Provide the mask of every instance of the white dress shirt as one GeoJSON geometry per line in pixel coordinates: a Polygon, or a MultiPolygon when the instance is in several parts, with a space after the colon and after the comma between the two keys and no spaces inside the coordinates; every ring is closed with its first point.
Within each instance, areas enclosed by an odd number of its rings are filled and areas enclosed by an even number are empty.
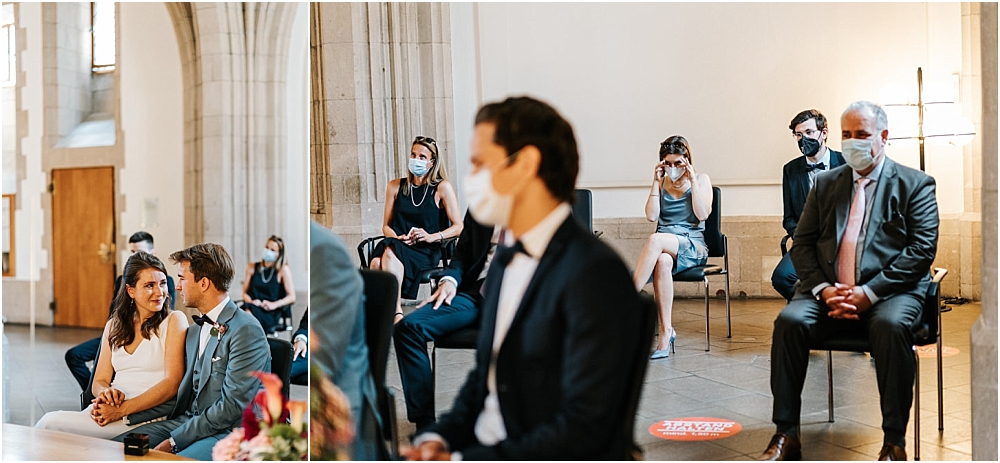
{"type": "MultiPolygon", "coordinates": [[[[198,357],[201,357],[210,337],[210,333],[213,326],[207,323],[201,325],[199,348],[198,353],[198,357]]],[[[206,314],[205,315],[212,319],[214,322],[218,322],[218,318],[225,306],[230,302],[230,298],[227,296],[222,302],[206,314]]]]}
{"type": "MultiPolygon", "coordinates": [[[[487,274],[495,252],[503,228],[499,226],[494,226],[489,249],[481,272],[477,279],[477,281],[485,278],[487,274]]],[[[457,279],[449,275],[441,278],[441,284],[449,280],[457,289],[458,285],[457,279]]]]}
{"type": "Polygon", "coordinates": [[[812,164],[821,163],[825,166],[821,169],[812,169],[807,172],[810,190],[815,186],[815,180],[819,173],[830,170],[831,167],[830,162],[830,148],[825,147],[823,156],[818,159],[814,162],[808,156],[806,159],[807,164],[812,164]]]}

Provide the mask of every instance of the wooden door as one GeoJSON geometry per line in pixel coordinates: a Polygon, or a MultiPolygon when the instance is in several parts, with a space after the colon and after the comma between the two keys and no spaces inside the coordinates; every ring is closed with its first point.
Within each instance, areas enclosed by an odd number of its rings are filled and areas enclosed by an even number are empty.
{"type": "Polygon", "coordinates": [[[108,309],[112,298],[115,274],[114,215],[114,167],[56,169],[52,171],[53,274],[55,305],[54,321],[56,325],[84,327],[103,328],[108,318],[108,309]]]}

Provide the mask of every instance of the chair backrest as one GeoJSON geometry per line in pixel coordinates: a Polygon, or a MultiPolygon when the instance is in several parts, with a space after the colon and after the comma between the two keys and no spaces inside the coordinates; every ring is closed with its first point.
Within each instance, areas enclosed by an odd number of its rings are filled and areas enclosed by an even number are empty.
{"type": "Polygon", "coordinates": [[[713,187],[713,192],[712,209],[709,217],[705,222],[705,227],[704,236],[708,250],[708,257],[723,257],[726,253],[726,242],[725,237],[721,231],[721,189],[718,187],[713,187]]]}
{"type": "MultiPolygon", "coordinates": [[[[91,373],[87,388],[82,391],[80,396],[81,402],[81,410],[86,409],[92,402],[95,397],[92,392],[92,387],[96,373],[98,363],[100,354],[100,350],[101,344],[99,344],[96,357],[95,355],[93,370],[92,368],[91,373]]],[[[101,341],[103,344],[104,340],[102,335],[101,341]]]]}
{"type": "Polygon", "coordinates": [[[271,373],[277,375],[282,382],[282,394],[287,400],[290,390],[290,375],[293,351],[293,347],[291,343],[279,338],[268,337],[267,340],[269,346],[271,357],[271,373]]]}
{"type": "Polygon", "coordinates": [[[572,208],[572,214],[577,220],[580,225],[586,229],[589,233],[593,233],[592,218],[592,191],[585,189],[574,189],[575,197],[575,201],[572,208]]]}
{"type": "Polygon", "coordinates": [[[925,298],[921,316],[921,321],[919,326],[914,331],[913,341],[915,345],[922,346],[936,343],[937,339],[940,334],[939,317],[939,313],[941,305],[940,288],[940,283],[949,271],[943,268],[935,268],[934,273],[925,298]]]}
{"type": "Polygon", "coordinates": [[[360,269],[368,269],[376,244],[380,241],[384,239],[384,236],[377,236],[364,239],[358,246],[357,250],[360,262],[360,269]]]}
{"type": "Polygon", "coordinates": [[[392,335],[392,322],[398,290],[397,280],[392,274],[378,270],[360,269],[364,284],[364,308],[366,343],[368,348],[369,366],[377,394],[376,402],[379,414],[382,418],[382,427],[379,431],[380,441],[378,445],[379,459],[387,459],[395,453],[392,448],[387,448],[387,444],[393,447],[391,427],[397,426],[391,419],[396,414],[388,408],[396,405],[386,383],[386,373],[389,349],[392,335]]]}
{"type": "Polygon", "coordinates": [[[639,334],[639,348],[632,364],[627,391],[625,412],[622,424],[619,428],[623,434],[621,441],[627,443],[619,459],[624,460],[639,460],[642,453],[641,448],[633,441],[635,418],[643,387],[650,354],[649,349],[651,345],[657,324],[657,308],[654,298],[647,294],[641,294],[641,308],[642,312],[639,334]]]}

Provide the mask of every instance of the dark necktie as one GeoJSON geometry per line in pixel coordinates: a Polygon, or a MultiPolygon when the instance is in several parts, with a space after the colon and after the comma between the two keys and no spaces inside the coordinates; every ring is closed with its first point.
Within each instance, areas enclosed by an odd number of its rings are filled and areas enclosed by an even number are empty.
{"type": "Polygon", "coordinates": [[[202,316],[197,315],[193,315],[192,318],[193,320],[197,325],[201,326],[205,323],[209,323],[208,324],[213,326],[214,322],[211,318],[206,315],[202,316]]]}
{"type": "Polygon", "coordinates": [[[806,168],[807,172],[811,172],[813,170],[825,170],[825,166],[826,167],[824,163],[820,162],[821,163],[811,164],[807,163],[806,168]]]}

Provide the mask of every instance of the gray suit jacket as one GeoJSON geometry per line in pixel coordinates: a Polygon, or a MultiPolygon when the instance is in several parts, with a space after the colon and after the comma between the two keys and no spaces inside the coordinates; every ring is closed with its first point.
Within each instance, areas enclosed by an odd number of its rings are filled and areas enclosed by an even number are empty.
{"type": "MultiPolygon", "coordinates": [[[[929,270],[936,254],[939,221],[934,179],[922,172],[900,165],[885,156],[883,170],[875,188],[865,240],[858,285],[867,285],[880,300],[911,291],[923,298],[930,280],[929,270]]],[[[800,281],[798,291],[807,292],[824,281],[833,285],[837,280],[836,264],[840,241],[847,224],[854,184],[851,167],[845,165],[819,175],[808,197],[794,237],[795,244],[791,250],[791,257],[800,281]]]]}
{"type": "MultiPolygon", "coordinates": [[[[369,370],[368,349],[366,341],[363,302],[363,284],[360,273],[354,266],[347,248],[342,239],[326,228],[312,220],[310,228],[310,302],[312,315],[310,320],[313,337],[319,349],[310,353],[312,359],[346,396],[350,402],[352,417],[361,426],[361,412],[365,405],[376,411],[376,389],[369,370]]],[[[367,448],[355,448],[354,459],[367,459],[374,454],[375,436],[366,435],[369,430],[361,429],[355,442],[367,448]]]]}
{"type": "Polygon", "coordinates": [[[270,350],[262,327],[252,315],[238,309],[231,300],[223,309],[217,321],[227,327],[223,335],[210,337],[202,357],[198,359],[198,349],[201,327],[194,323],[188,328],[185,344],[186,366],[185,373],[178,391],[177,403],[170,418],[177,418],[190,410],[195,400],[200,414],[192,417],[171,432],[177,447],[182,450],[198,440],[229,430],[240,425],[243,411],[256,394],[261,382],[249,374],[254,371],[270,372],[270,350]],[[194,389],[193,376],[196,367],[202,380],[198,392],[194,389]]]}

